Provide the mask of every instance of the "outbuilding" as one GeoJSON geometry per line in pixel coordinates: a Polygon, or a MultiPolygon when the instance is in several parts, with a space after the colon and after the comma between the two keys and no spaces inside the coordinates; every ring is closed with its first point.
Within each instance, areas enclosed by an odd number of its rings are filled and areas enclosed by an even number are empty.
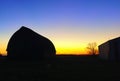
{"type": "Polygon", "coordinates": [[[100,45],[99,46],[99,54],[100,58],[102,58],[108,60],[116,61],[120,61],[120,37],[113,39],[106,42],[100,45]]]}

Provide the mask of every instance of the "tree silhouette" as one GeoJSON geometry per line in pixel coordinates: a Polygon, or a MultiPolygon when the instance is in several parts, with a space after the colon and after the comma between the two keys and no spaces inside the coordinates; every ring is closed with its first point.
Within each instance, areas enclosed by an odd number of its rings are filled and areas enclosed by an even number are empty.
{"type": "Polygon", "coordinates": [[[87,47],[86,47],[88,51],[88,53],[92,55],[96,55],[97,51],[97,43],[95,42],[91,42],[93,43],[88,43],[87,47]]]}

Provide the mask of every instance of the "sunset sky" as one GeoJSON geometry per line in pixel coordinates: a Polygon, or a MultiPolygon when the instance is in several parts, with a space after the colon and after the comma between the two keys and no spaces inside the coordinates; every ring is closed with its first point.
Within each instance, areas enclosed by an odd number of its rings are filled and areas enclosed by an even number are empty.
{"type": "Polygon", "coordinates": [[[12,34],[22,26],[26,26],[31,29],[44,36],[50,39],[54,44],[56,48],[57,52],[57,54],[87,54],[86,47],[89,42],[95,42],[99,45],[106,41],[120,36],[120,0],[0,0],[0,53],[6,54],[6,50],[7,44],[12,34]]]}

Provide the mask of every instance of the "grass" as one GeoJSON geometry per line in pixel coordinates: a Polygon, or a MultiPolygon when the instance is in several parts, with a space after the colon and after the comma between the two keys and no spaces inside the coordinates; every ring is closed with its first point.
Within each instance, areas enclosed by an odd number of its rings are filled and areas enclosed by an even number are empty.
{"type": "Polygon", "coordinates": [[[99,57],[87,56],[66,56],[62,55],[64,56],[58,56],[57,55],[56,60],[53,61],[52,64],[48,64],[47,62],[36,62],[31,61],[27,62],[15,61],[1,61],[0,66],[0,81],[6,81],[10,80],[11,81],[105,81],[120,81],[120,64],[118,63],[105,61],[98,58],[99,57]]]}

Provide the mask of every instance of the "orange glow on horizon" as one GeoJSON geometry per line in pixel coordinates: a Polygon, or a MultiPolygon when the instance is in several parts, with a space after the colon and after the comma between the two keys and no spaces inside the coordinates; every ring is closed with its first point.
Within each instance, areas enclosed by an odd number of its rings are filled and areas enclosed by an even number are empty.
{"type": "Polygon", "coordinates": [[[6,46],[7,48],[7,42],[2,40],[2,44],[0,41],[0,54],[5,55],[7,55],[6,46]]]}
{"type": "MultiPolygon", "coordinates": [[[[77,55],[88,55],[88,50],[87,52],[86,47],[88,43],[78,43],[78,41],[73,41],[75,42],[71,41],[65,40],[67,41],[55,41],[53,42],[55,46],[56,50],[56,54],[59,55],[64,55],[62,54],[66,55],[64,54],[68,55],[70,54],[77,55]]],[[[4,55],[7,55],[6,46],[7,48],[7,43],[5,42],[1,44],[0,53],[4,55]]]]}

